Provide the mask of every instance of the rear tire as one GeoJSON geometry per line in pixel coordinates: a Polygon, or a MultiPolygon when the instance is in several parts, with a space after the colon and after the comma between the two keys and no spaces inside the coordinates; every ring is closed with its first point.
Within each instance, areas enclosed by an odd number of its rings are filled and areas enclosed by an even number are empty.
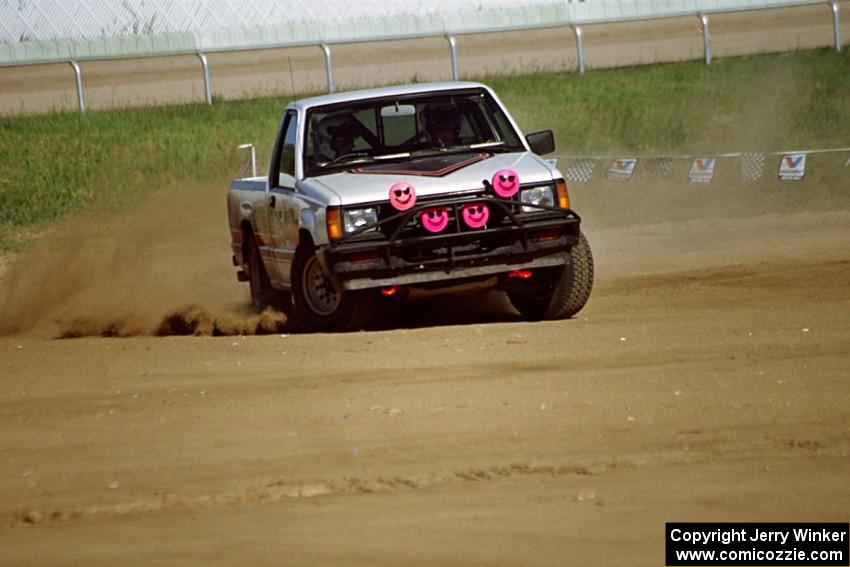
{"type": "Polygon", "coordinates": [[[315,253],[315,248],[308,244],[303,244],[297,248],[292,267],[292,299],[295,316],[298,321],[309,328],[322,331],[348,331],[359,330],[369,322],[374,315],[377,304],[377,297],[374,290],[350,291],[339,289],[333,279],[329,277],[315,253]]]}
{"type": "Polygon", "coordinates": [[[547,320],[564,319],[572,317],[584,307],[588,300],[592,289],[594,273],[593,258],[589,244],[582,232],[578,242],[570,251],[570,260],[565,266],[537,270],[529,283],[530,291],[514,291],[507,293],[511,303],[523,317],[529,320],[547,320]]]}
{"type": "Polygon", "coordinates": [[[273,288],[261,257],[259,248],[250,234],[252,238],[248,246],[247,261],[251,302],[254,309],[259,312],[269,307],[282,311],[286,315],[288,320],[292,318],[292,301],[290,293],[277,290],[273,288]]]}

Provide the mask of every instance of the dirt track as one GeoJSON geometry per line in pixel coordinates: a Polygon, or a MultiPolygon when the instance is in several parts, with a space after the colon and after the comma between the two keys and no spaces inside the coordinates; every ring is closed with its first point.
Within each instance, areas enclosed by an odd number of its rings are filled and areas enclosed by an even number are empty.
{"type": "Polygon", "coordinates": [[[0,564],[9,565],[379,565],[662,565],[664,521],[846,521],[850,507],[847,375],[850,367],[850,214],[846,210],[620,226],[586,225],[598,262],[598,283],[588,307],[573,321],[523,324],[498,297],[437,300],[413,306],[379,330],[343,335],[287,335],[157,338],[148,336],[169,313],[203,322],[197,330],[252,331],[257,322],[243,311],[246,291],[232,277],[218,191],[193,229],[179,233],[162,230],[158,204],[111,228],[84,222],[61,228],[62,239],[73,243],[40,268],[25,257],[4,273],[6,324],[18,317],[19,331],[0,339],[0,564]],[[50,339],[60,334],[143,333],[130,338],[50,339]],[[23,305],[33,317],[20,319],[23,305]]]}

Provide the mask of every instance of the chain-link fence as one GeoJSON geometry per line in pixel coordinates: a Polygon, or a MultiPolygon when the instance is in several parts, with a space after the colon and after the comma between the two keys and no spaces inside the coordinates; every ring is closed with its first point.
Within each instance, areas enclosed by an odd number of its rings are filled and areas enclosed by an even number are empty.
{"type": "Polygon", "coordinates": [[[412,2],[408,0],[327,0],[321,1],[291,0],[124,0],[120,2],[83,0],[1,0],[0,5],[0,43],[68,39],[93,39],[130,35],[212,31],[275,26],[301,22],[340,23],[394,17],[450,16],[457,13],[520,7],[549,6],[565,3],[557,0],[430,0],[426,2],[412,2]]]}
{"type": "Polygon", "coordinates": [[[127,0],[116,2],[92,0],[0,0],[0,67],[69,63],[74,69],[80,111],[86,108],[81,62],[90,61],[197,54],[202,66],[205,100],[212,105],[213,95],[208,54],[304,46],[320,46],[324,52],[328,91],[334,92],[332,45],[336,44],[443,37],[448,40],[453,79],[459,79],[456,35],[569,27],[575,36],[578,72],[586,71],[583,25],[695,16],[699,18],[706,64],[712,60],[708,14],[816,5],[831,6],[835,49],[841,50],[839,0],[553,0],[432,0],[424,3],[405,0],[127,0]]]}

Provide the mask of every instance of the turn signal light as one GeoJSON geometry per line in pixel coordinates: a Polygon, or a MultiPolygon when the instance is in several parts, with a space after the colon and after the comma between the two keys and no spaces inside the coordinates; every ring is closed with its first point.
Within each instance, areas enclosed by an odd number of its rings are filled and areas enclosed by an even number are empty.
{"type": "Polygon", "coordinates": [[[570,209],[570,201],[567,184],[564,179],[559,179],[555,182],[555,186],[559,208],[564,209],[570,209]]]}
{"type": "Polygon", "coordinates": [[[341,215],[341,210],[338,208],[327,208],[326,215],[327,232],[330,240],[335,240],[339,238],[343,235],[343,231],[341,215]]]}

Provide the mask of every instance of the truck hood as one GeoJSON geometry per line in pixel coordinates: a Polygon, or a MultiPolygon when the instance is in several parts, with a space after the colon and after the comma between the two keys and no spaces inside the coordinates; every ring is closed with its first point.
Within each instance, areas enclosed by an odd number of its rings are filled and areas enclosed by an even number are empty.
{"type": "Polygon", "coordinates": [[[502,169],[516,170],[522,184],[548,182],[553,181],[553,169],[549,164],[537,156],[528,152],[503,154],[455,154],[441,159],[425,158],[390,164],[372,164],[347,171],[306,179],[305,183],[318,186],[338,196],[339,202],[330,204],[348,205],[381,201],[388,199],[390,187],[401,180],[413,185],[418,196],[423,197],[455,193],[476,192],[484,189],[483,180],[490,180],[496,172],[502,169]]]}

